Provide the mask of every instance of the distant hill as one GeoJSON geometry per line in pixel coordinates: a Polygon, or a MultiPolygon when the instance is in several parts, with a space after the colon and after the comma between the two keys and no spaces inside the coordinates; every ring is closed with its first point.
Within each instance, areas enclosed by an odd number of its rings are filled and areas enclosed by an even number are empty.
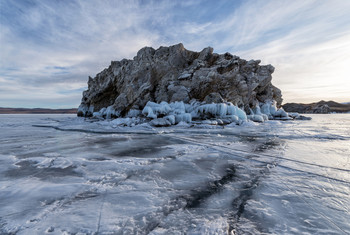
{"type": "Polygon", "coordinates": [[[0,107],[0,114],[75,114],[77,113],[77,109],[76,108],[68,109],[54,109],[36,108],[31,109],[27,108],[6,108],[0,107]]]}
{"type": "Polygon", "coordinates": [[[339,103],[332,101],[322,101],[324,100],[314,103],[307,104],[297,103],[287,103],[282,106],[283,107],[285,111],[289,112],[308,113],[330,113],[334,112],[339,113],[345,113],[350,112],[350,104],[339,103]]]}

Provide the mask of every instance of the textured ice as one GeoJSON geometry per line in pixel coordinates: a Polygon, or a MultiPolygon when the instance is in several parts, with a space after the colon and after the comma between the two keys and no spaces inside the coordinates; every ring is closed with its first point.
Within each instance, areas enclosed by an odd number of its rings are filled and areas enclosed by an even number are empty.
{"type": "Polygon", "coordinates": [[[187,122],[181,121],[177,124],[177,127],[190,127],[190,126],[187,122]]]}
{"type": "Polygon", "coordinates": [[[244,121],[248,119],[247,118],[246,114],[242,109],[238,108],[236,108],[236,113],[239,119],[244,121]]]}
{"type": "Polygon", "coordinates": [[[142,114],[150,118],[154,118],[153,119],[157,118],[157,114],[155,113],[154,112],[152,108],[153,107],[147,106],[145,107],[144,108],[142,112],[142,114]]]}
{"type": "MultiPolygon", "coordinates": [[[[119,112],[118,114],[114,109],[113,106],[108,106],[107,108],[103,108],[98,112],[93,112],[92,115],[93,117],[98,118],[102,118],[111,119],[112,117],[119,116],[119,112]]],[[[80,109],[81,110],[80,106],[79,108],[78,111],[78,113],[80,109]]]]}
{"type": "MultiPolygon", "coordinates": [[[[312,115],[313,120],[306,122],[297,120],[293,122],[269,121],[258,123],[248,121],[221,126],[211,124],[229,117],[242,121],[234,113],[223,117],[204,121],[200,124],[182,122],[165,128],[153,128],[146,122],[132,127],[124,124],[133,123],[132,118],[105,120],[77,118],[71,115],[0,115],[0,234],[197,234],[349,234],[350,176],[349,135],[350,116],[346,114],[328,115],[312,115]]],[[[171,121],[177,115],[170,112],[162,118],[171,121]]],[[[256,110],[252,109],[254,115],[261,115],[256,110]]],[[[227,104],[227,110],[232,106],[227,104]]]]}
{"type": "Polygon", "coordinates": [[[142,112],[144,115],[148,115],[146,116],[152,118],[157,118],[158,115],[167,115],[172,110],[167,102],[162,102],[159,104],[149,101],[148,101],[142,112]]]}
{"type": "Polygon", "coordinates": [[[183,114],[179,114],[175,115],[175,123],[177,124],[181,122],[184,122],[191,123],[192,119],[192,118],[191,114],[187,113],[181,113],[183,114]]]}
{"type": "Polygon", "coordinates": [[[230,122],[238,124],[240,123],[240,118],[239,120],[238,116],[234,115],[228,115],[224,117],[226,118],[224,119],[228,119],[230,122]]]}
{"type": "Polygon", "coordinates": [[[136,117],[140,115],[141,113],[141,111],[136,109],[130,109],[127,115],[129,117],[136,117]]]}
{"type": "Polygon", "coordinates": [[[139,118],[135,117],[129,117],[125,118],[118,118],[113,120],[109,122],[112,126],[130,126],[128,127],[134,126],[141,123],[141,120],[139,118]]]}
{"type": "Polygon", "coordinates": [[[182,101],[180,102],[177,101],[175,102],[170,103],[170,107],[171,107],[173,113],[176,114],[182,114],[186,112],[185,105],[182,101]]]}
{"type": "MultiPolygon", "coordinates": [[[[193,102],[190,104],[185,104],[182,102],[174,102],[169,104],[165,102],[162,102],[159,104],[152,102],[148,102],[142,111],[143,115],[149,118],[156,119],[151,121],[150,124],[154,126],[167,126],[177,124],[180,122],[184,122],[191,123],[193,119],[200,119],[204,120],[208,119],[208,122],[201,122],[204,123],[212,123],[209,125],[218,124],[228,124],[232,122],[239,123],[239,120],[246,121],[247,117],[244,111],[230,103],[206,104],[202,104],[198,102],[193,102]],[[219,120],[209,120],[212,118],[216,118],[219,120]],[[158,118],[162,116],[166,116],[162,118],[158,118]]],[[[260,121],[255,119],[251,119],[254,121],[260,121]]]]}
{"type": "MultiPolygon", "coordinates": [[[[170,116],[168,116],[164,118],[159,118],[151,120],[149,123],[149,124],[153,126],[160,127],[170,126],[172,125],[171,121],[173,120],[168,117],[170,116]]],[[[172,114],[171,116],[173,116],[172,114]]]]}
{"type": "Polygon", "coordinates": [[[165,116],[164,119],[168,120],[172,126],[173,125],[176,124],[176,117],[173,115],[167,115],[169,116],[165,116]]]}
{"type": "Polygon", "coordinates": [[[263,122],[265,121],[262,115],[254,114],[250,115],[249,115],[246,117],[250,120],[257,122],[263,122]]]}

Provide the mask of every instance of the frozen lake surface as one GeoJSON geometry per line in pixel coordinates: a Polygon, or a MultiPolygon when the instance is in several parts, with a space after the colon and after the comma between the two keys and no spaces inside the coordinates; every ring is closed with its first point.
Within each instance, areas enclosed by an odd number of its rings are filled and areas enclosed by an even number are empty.
{"type": "Polygon", "coordinates": [[[270,121],[260,124],[249,123],[242,126],[229,127],[199,126],[195,127],[177,126],[167,128],[135,127],[113,127],[108,121],[96,122],[87,122],[72,115],[0,115],[0,234],[295,234],[350,234],[350,114],[333,114],[329,115],[311,115],[312,121],[270,121]]]}

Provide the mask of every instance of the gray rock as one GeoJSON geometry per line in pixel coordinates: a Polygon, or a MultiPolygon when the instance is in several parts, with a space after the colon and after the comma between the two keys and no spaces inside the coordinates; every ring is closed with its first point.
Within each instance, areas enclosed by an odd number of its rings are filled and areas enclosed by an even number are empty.
{"type": "Polygon", "coordinates": [[[204,99],[205,102],[209,104],[212,103],[223,103],[224,101],[224,100],[219,93],[215,92],[208,94],[204,99]]]}
{"type": "Polygon", "coordinates": [[[330,113],[330,107],[326,104],[322,104],[320,105],[316,107],[315,106],[314,113],[330,113]]]}
{"type": "Polygon", "coordinates": [[[193,75],[189,73],[185,73],[181,75],[177,78],[180,80],[188,79],[193,75]]]}
{"type": "Polygon", "coordinates": [[[112,117],[126,116],[131,109],[142,110],[148,101],[159,103],[163,101],[169,102],[180,101],[187,103],[191,100],[203,101],[210,103],[230,102],[246,109],[253,107],[268,100],[275,100],[279,107],[282,101],[281,91],[271,84],[272,75],[274,67],[270,65],[259,65],[261,60],[254,60],[246,61],[229,53],[221,54],[213,53],[213,48],[208,47],[199,52],[188,51],[181,43],[170,47],[161,47],[156,50],[150,47],[142,48],[132,60],[112,61],[111,65],[93,78],[89,77],[87,90],[83,92],[82,100],[78,110],[78,116],[90,116],[104,108],[110,107],[115,112],[110,112],[112,117]]]}

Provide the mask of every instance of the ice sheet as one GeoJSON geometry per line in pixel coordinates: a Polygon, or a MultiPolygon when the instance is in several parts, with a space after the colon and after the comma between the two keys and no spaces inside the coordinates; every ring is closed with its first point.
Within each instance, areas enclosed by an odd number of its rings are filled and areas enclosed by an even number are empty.
{"type": "Polygon", "coordinates": [[[231,232],[237,234],[338,234],[349,233],[350,189],[350,143],[350,115],[313,115],[313,120],[288,122],[268,121],[259,124],[248,122],[243,125],[217,126],[204,124],[193,126],[185,122],[166,128],[155,128],[145,124],[132,127],[122,125],[110,120],[96,121],[86,120],[69,115],[0,115],[0,233],[33,234],[202,234],[227,234],[231,232]]]}

